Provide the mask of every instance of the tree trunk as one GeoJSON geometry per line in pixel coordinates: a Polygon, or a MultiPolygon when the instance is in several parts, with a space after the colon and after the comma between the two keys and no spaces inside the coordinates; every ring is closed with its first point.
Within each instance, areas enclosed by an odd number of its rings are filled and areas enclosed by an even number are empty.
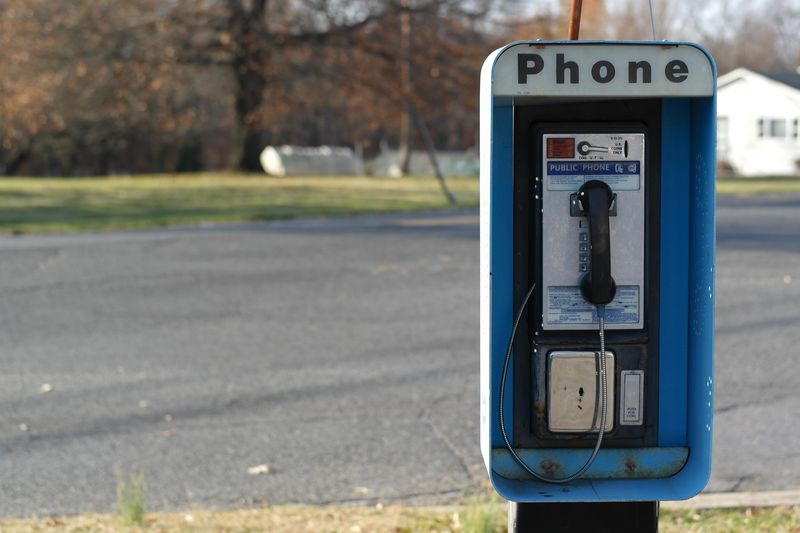
{"type": "Polygon", "coordinates": [[[230,18],[230,33],[234,42],[235,50],[232,64],[237,88],[235,98],[235,105],[237,125],[238,167],[241,171],[261,172],[259,157],[262,150],[262,126],[259,114],[267,82],[265,72],[268,59],[263,35],[258,33],[266,7],[266,0],[255,0],[247,11],[241,3],[230,2],[233,6],[230,18]]]}
{"type": "Polygon", "coordinates": [[[236,66],[236,72],[237,90],[235,102],[238,133],[237,137],[239,154],[238,168],[243,171],[261,171],[259,159],[260,154],[263,149],[262,142],[262,131],[260,118],[258,114],[263,100],[263,93],[267,83],[260,74],[246,71],[242,73],[243,68],[236,66]]]}
{"type": "Polygon", "coordinates": [[[2,172],[6,175],[16,175],[24,164],[28,161],[32,153],[31,149],[28,147],[17,152],[17,154],[6,164],[2,172]]]}
{"type": "Polygon", "coordinates": [[[400,27],[400,34],[401,38],[399,59],[402,91],[405,104],[402,111],[399,146],[400,158],[399,164],[401,173],[405,175],[410,173],[411,150],[412,152],[411,139],[412,130],[411,123],[412,102],[411,61],[411,27],[410,14],[408,10],[408,0],[401,0],[400,27]]]}
{"type": "Polygon", "coordinates": [[[411,123],[410,102],[407,101],[402,112],[400,132],[399,151],[399,166],[400,170],[403,175],[408,175],[410,172],[411,146],[411,136],[412,132],[411,123]]]}

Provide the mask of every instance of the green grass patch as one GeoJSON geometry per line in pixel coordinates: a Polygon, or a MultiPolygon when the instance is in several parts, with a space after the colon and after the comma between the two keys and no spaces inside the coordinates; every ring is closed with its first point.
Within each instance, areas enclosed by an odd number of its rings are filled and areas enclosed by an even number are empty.
{"type": "Polygon", "coordinates": [[[717,178],[717,193],[721,195],[741,195],[766,194],[795,193],[800,192],[800,177],[761,177],[757,178],[717,178]]]}
{"type": "Polygon", "coordinates": [[[140,526],[144,525],[144,494],[145,490],[144,477],[141,472],[135,472],[128,473],[127,480],[120,469],[117,473],[116,502],[117,510],[124,524],[140,526]]]}
{"type": "MultiPolygon", "coordinates": [[[[346,177],[292,177],[280,178],[254,174],[203,173],[195,174],[73,179],[7,178],[0,180],[0,234],[118,230],[207,223],[242,222],[294,218],[437,209],[450,207],[435,179],[429,176],[400,178],[346,177]]],[[[478,202],[478,178],[448,178],[450,184],[462,207],[475,206],[478,202]]]]}
{"type": "MultiPolygon", "coordinates": [[[[506,504],[493,501],[480,501],[461,506],[433,507],[413,507],[394,505],[368,507],[322,506],[276,506],[257,509],[222,511],[198,510],[170,513],[148,513],[139,526],[128,523],[120,516],[91,514],[60,518],[0,519],[0,531],[11,533],[56,531],[65,532],[131,532],[152,531],[162,533],[197,532],[239,532],[268,531],[272,533],[322,532],[362,533],[424,533],[439,532],[462,533],[506,533],[506,504]]],[[[701,510],[666,510],[661,513],[660,528],[661,533],[743,533],[748,532],[797,533],[800,529],[800,508],[795,507],[701,510]]]]}
{"type": "MultiPolygon", "coordinates": [[[[118,230],[214,223],[246,222],[293,218],[444,209],[450,207],[433,176],[418,176],[401,178],[371,177],[272,177],[260,174],[203,173],[193,174],[95,178],[0,178],[0,234],[45,233],[118,230]]],[[[800,178],[776,177],[772,178],[722,178],[717,181],[717,192],[724,195],[743,195],[775,193],[800,193],[800,178]]],[[[452,177],[447,180],[463,207],[475,207],[478,202],[479,181],[474,177],[452,177]]]]}

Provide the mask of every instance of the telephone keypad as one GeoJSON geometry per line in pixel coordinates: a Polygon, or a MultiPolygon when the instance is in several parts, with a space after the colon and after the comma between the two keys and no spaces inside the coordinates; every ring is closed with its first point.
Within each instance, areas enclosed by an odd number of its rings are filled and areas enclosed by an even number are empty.
{"type": "Polygon", "coordinates": [[[579,271],[582,273],[588,272],[590,263],[589,254],[588,232],[580,232],[578,236],[579,266],[579,271]]]}

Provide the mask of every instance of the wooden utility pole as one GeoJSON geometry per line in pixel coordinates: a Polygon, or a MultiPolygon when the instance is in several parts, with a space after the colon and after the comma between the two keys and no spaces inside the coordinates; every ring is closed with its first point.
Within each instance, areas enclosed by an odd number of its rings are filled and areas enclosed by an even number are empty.
{"type": "Polygon", "coordinates": [[[579,40],[580,23],[582,4],[582,0],[572,0],[569,18],[568,37],[569,40],[579,40]]]}

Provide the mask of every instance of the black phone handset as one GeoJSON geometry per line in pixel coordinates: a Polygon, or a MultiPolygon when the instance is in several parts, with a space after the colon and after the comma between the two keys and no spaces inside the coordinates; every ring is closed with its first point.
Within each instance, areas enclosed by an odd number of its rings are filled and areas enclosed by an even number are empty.
{"type": "Polygon", "coordinates": [[[592,180],[585,183],[578,191],[578,200],[581,204],[582,210],[589,218],[590,234],[591,266],[589,271],[581,280],[580,287],[583,297],[589,302],[597,306],[608,304],[613,300],[616,290],[616,285],[611,273],[609,213],[615,200],[615,196],[612,190],[604,181],[592,180]]]}

